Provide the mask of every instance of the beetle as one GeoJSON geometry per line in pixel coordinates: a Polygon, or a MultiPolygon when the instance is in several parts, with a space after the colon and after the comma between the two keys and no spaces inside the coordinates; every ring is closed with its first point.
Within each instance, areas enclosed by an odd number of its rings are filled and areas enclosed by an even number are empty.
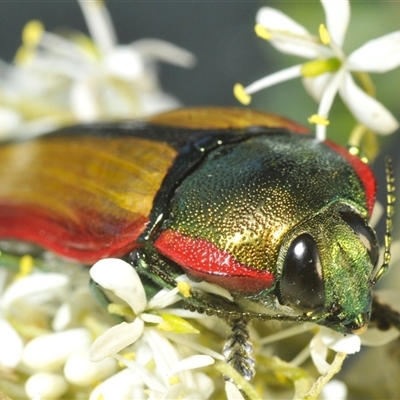
{"type": "MultiPolygon", "coordinates": [[[[101,258],[129,256],[132,264],[142,276],[146,276],[162,287],[172,288],[176,286],[175,278],[184,272],[194,281],[206,281],[228,289],[235,301],[230,301],[193,289],[190,297],[184,299],[187,309],[221,316],[237,327],[238,321],[254,318],[314,322],[344,333],[361,333],[370,320],[372,298],[371,289],[387,267],[389,260],[391,210],[387,217],[385,260],[383,266],[377,266],[379,251],[377,236],[368,223],[375,202],[376,181],[371,168],[356,155],[330,141],[320,143],[304,128],[284,118],[264,112],[229,108],[189,108],[164,113],[142,121],[91,124],[66,128],[34,139],[3,144],[0,149],[0,237],[32,242],[56,253],[84,264],[90,264],[101,258]]],[[[393,177],[388,172],[389,211],[393,208],[393,177]]]]}

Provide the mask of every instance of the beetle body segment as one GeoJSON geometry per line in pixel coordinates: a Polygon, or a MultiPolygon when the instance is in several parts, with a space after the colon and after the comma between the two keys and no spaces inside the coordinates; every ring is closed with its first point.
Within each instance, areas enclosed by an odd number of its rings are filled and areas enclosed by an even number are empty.
{"type": "Polygon", "coordinates": [[[122,137],[107,138],[90,135],[71,135],[67,134],[47,135],[31,141],[8,144],[0,147],[0,237],[11,238],[34,242],[59,254],[86,263],[94,262],[100,258],[110,256],[120,256],[128,252],[147,224],[154,197],[158,191],[164,177],[176,155],[175,150],[160,143],[136,138],[122,137]]]}
{"type": "Polygon", "coordinates": [[[272,303],[295,315],[306,315],[310,320],[343,332],[361,330],[368,321],[371,304],[370,289],[377,251],[376,236],[366,223],[375,201],[375,179],[369,167],[341,147],[331,143],[319,143],[301,127],[280,117],[250,110],[204,108],[172,111],[143,122],[90,125],[69,128],[29,141],[6,144],[0,147],[0,237],[34,242],[59,254],[84,263],[91,263],[102,257],[121,256],[136,248],[133,264],[144,271],[158,264],[157,276],[149,274],[159,285],[174,286],[174,277],[167,271],[182,268],[193,279],[216,283],[232,292],[239,303],[244,297],[269,308],[272,303]]]}

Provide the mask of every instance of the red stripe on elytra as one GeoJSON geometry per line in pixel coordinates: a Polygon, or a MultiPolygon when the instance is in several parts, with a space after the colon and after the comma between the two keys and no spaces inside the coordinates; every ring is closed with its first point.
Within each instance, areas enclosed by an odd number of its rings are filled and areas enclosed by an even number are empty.
{"type": "Polygon", "coordinates": [[[130,220],[124,221],[109,217],[107,221],[99,215],[95,215],[92,210],[83,210],[77,211],[74,220],[50,214],[48,210],[41,209],[37,207],[11,204],[1,204],[0,211],[0,238],[15,239],[34,243],[65,257],[87,264],[91,264],[104,257],[118,257],[126,254],[135,247],[135,240],[143,231],[147,222],[146,218],[132,214],[130,220]]]}
{"type": "Polygon", "coordinates": [[[329,147],[339,154],[349,162],[355,171],[358,177],[363,184],[366,196],[366,200],[369,216],[371,216],[375,201],[377,187],[375,175],[368,165],[361,161],[359,157],[350,154],[347,149],[331,141],[327,140],[328,141],[323,142],[329,147]]]}
{"type": "Polygon", "coordinates": [[[269,272],[262,270],[257,270],[237,261],[226,251],[220,249],[208,240],[200,238],[193,238],[170,229],[162,232],[159,237],[155,240],[154,245],[159,252],[182,267],[189,276],[195,280],[203,280],[208,282],[217,284],[231,291],[236,291],[242,293],[256,293],[264,289],[271,287],[274,281],[274,275],[269,272]]]}

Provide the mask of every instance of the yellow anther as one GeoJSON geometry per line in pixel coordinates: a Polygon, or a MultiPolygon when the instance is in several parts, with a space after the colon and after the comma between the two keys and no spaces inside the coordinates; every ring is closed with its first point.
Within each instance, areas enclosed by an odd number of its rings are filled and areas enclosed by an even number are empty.
{"type": "Polygon", "coordinates": [[[326,126],[330,123],[328,119],[320,115],[316,114],[314,114],[308,118],[308,122],[312,124],[314,124],[326,126]]]}
{"type": "Polygon", "coordinates": [[[186,282],[178,282],[177,285],[177,287],[179,291],[183,296],[187,298],[192,296],[191,295],[190,291],[191,287],[190,284],[186,282]]]}
{"type": "Polygon", "coordinates": [[[234,85],[233,93],[237,100],[244,105],[246,105],[250,104],[251,100],[251,96],[245,92],[244,86],[238,83],[234,85]]]}
{"type": "Polygon", "coordinates": [[[22,256],[19,262],[19,273],[14,278],[19,279],[28,275],[32,272],[34,265],[34,260],[32,256],[28,255],[23,255],[25,256],[22,256]]]}
{"type": "Polygon", "coordinates": [[[26,24],[22,32],[22,40],[24,45],[30,47],[35,47],[40,41],[43,35],[44,31],[44,27],[42,23],[40,21],[36,20],[32,20],[26,24]]]}
{"type": "Polygon", "coordinates": [[[178,376],[172,376],[169,378],[169,382],[172,387],[174,385],[180,383],[180,380],[178,376]]]}
{"type": "Polygon", "coordinates": [[[27,274],[31,273],[34,265],[34,260],[32,256],[28,255],[25,255],[21,257],[19,264],[20,273],[27,275],[27,274]]]}
{"type": "Polygon", "coordinates": [[[265,40],[270,40],[272,37],[271,33],[264,27],[261,25],[260,24],[256,24],[254,28],[256,35],[265,40]]]}
{"type": "Polygon", "coordinates": [[[329,45],[331,41],[331,37],[328,30],[327,29],[324,24],[320,24],[319,29],[319,34],[321,42],[325,45],[329,45]]]}

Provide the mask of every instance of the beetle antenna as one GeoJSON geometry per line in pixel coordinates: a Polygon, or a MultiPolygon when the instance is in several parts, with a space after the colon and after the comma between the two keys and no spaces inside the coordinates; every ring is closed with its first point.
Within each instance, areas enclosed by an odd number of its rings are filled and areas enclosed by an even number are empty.
{"type": "Polygon", "coordinates": [[[385,247],[384,251],[383,262],[381,266],[377,272],[372,282],[372,287],[376,284],[389,267],[390,260],[391,256],[390,247],[391,249],[392,236],[393,220],[395,200],[395,193],[394,176],[392,164],[392,161],[388,156],[385,160],[386,179],[387,193],[386,216],[386,226],[384,239],[385,247]]]}

